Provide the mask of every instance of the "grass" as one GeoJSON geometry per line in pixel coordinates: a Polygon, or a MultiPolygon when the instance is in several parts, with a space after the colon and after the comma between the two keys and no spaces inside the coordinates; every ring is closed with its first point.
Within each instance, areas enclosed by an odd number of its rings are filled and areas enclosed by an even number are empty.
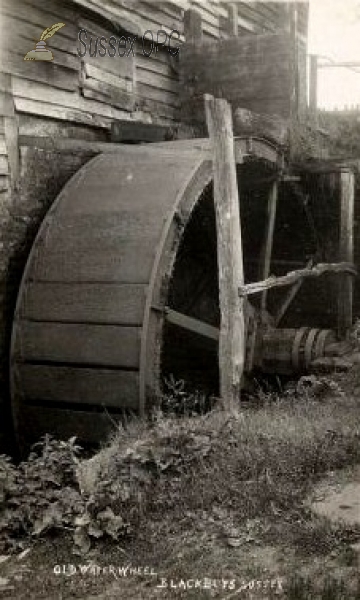
{"type": "MultiPolygon", "coordinates": [[[[211,412],[194,417],[158,414],[148,423],[134,419],[125,427],[115,431],[110,441],[90,459],[75,458],[72,483],[87,517],[81,516],[81,541],[86,533],[94,548],[101,548],[101,558],[110,560],[119,543],[124,552],[139,564],[151,563],[162,576],[175,579],[204,576],[249,581],[282,574],[287,580],[287,597],[291,599],[351,599],[360,597],[359,579],[356,575],[357,556],[350,547],[360,539],[360,529],[315,516],[305,501],[314,484],[328,473],[360,464],[360,403],[354,390],[358,389],[358,377],[355,371],[335,385],[319,385],[319,378],[309,387],[298,387],[298,392],[262,396],[260,406],[244,405],[235,413],[215,408],[211,412]],[[331,578],[334,552],[340,574],[347,573],[346,583],[338,576],[331,578]],[[294,577],[300,563],[309,571],[294,577]]],[[[171,598],[209,598],[208,591],[173,589],[171,598]]],[[[132,599],[151,596],[151,590],[142,582],[126,590],[126,597],[132,599]]],[[[72,522],[67,511],[67,529],[76,528],[79,537],[79,513],[72,522]]],[[[156,597],[167,599],[166,590],[155,590],[156,597]]],[[[48,463],[41,460],[42,480],[48,463]]],[[[57,463],[57,455],[51,458],[52,469],[57,463]]],[[[66,449],[66,460],[71,462],[71,454],[66,449]]]]}
{"type": "Polygon", "coordinates": [[[149,425],[138,422],[130,423],[127,430],[122,429],[115,434],[109,445],[93,458],[83,463],[82,475],[91,479],[93,488],[101,481],[121,474],[117,469],[125,455],[137,469],[152,473],[150,485],[155,501],[141,508],[152,511],[160,499],[163,507],[172,508],[181,499],[186,508],[207,509],[216,505],[233,505],[235,497],[238,516],[244,519],[296,508],[306,495],[312,482],[328,471],[360,462],[360,405],[357,398],[333,394],[324,401],[312,398],[286,397],[273,398],[259,409],[245,409],[234,415],[219,410],[194,418],[160,417],[149,425]],[[166,495],[161,497],[161,489],[166,485],[166,495]]]}

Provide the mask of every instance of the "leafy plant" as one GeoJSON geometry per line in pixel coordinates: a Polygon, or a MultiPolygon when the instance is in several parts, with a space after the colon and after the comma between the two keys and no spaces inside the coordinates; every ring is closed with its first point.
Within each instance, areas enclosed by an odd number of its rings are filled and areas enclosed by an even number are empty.
{"type": "MultiPolygon", "coordinates": [[[[86,495],[79,485],[78,474],[81,448],[77,445],[75,436],[67,441],[58,441],[46,435],[43,440],[34,445],[29,457],[16,468],[7,456],[0,456],[0,530],[2,546],[7,550],[22,546],[24,539],[41,536],[54,529],[71,529],[74,533],[74,543],[83,553],[90,548],[90,539],[107,535],[116,539],[128,529],[120,516],[116,515],[107,505],[111,500],[111,496],[103,500],[103,508],[99,510],[99,503],[86,495]]],[[[101,494],[99,488],[97,501],[99,501],[101,494]]]]}

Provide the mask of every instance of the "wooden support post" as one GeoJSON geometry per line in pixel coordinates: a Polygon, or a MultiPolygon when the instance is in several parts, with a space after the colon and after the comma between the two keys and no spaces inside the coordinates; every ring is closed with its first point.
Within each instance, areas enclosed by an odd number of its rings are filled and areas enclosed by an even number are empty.
{"type": "Polygon", "coordinates": [[[238,35],[238,7],[236,3],[231,3],[228,7],[228,11],[229,31],[229,35],[237,37],[238,35]]]}
{"type": "MultiPolygon", "coordinates": [[[[274,181],[271,186],[268,200],[268,204],[266,230],[264,244],[262,254],[262,261],[261,266],[260,281],[265,280],[269,277],[270,273],[271,259],[272,255],[273,243],[276,215],[278,195],[278,182],[274,181]]],[[[260,308],[262,313],[266,310],[267,300],[267,289],[262,292],[260,308]]]]}
{"type": "Polygon", "coordinates": [[[4,118],[4,132],[5,142],[8,160],[11,188],[15,188],[18,180],[20,169],[19,133],[18,118],[16,114],[12,85],[12,76],[8,75],[4,75],[3,80],[6,101],[2,114],[4,118]]]}
{"type": "Polygon", "coordinates": [[[311,116],[313,117],[316,122],[317,118],[317,103],[318,81],[318,59],[317,55],[310,55],[310,66],[309,89],[309,107],[311,116]]]}
{"type": "MultiPolygon", "coordinates": [[[[339,173],[340,195],[340,229],[339,252],[339,261],[353,262],[354,247],[353,232],[354,210],[354,192],[355,182],[353,170],[345,169],[339,173]]],[[[338,336],[342,338],[346,337],[352,326],[353,283],[351,275],[340,275],[339,281],[338,302],[338,336]]]]}
{"type": "Polygon", "coordinates": [[[201,43],[202,39],[202,19],[200,13],[193,9],[187,9],[184,14],[184,34],[186,43],[201,43]]]}
{"type": "Polygon", "coordinates": [[[233,407],[238,403],[245,359],[244,299],[239,297],[239,290],[244,283],[239,201],[235,159],[231,108],[225,99],[215,99],[209,95],[205,95],[205,108],[208,131],[213,144],[214,186],[214,198],[217,228],[217,247],[219,278],[221,324],[219,348],[220,393],[223,400],[233,407]]]}
{"type": "Polygon", "coordinates": [[[294,78],[293,82],[292,109],[292,114],[293,118],[297,118],[299,115],[299,93],[300,89],[299,80],[299,59],[298,36],[298,10],[297,3],[291,1],[290,6],[290,39],[292,51],[294,68],[293,71],[294,78]]]}

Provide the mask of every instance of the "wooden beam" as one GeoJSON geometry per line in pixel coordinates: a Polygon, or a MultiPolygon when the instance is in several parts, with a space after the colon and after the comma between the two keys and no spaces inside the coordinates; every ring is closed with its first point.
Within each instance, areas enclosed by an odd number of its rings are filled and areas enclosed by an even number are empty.
{"type": "MultiPolygon", "coordinates": [[[[340,195],[340,229],[339,252],[339,260],[352,262],[354,253],[353,227],[354,221],[354,197],[355,181],[354,172],[349,169],[344,170],[339,173],[340,195]]],[[[342,338],[346,337],[352,326],[353,314],[352,316],[353,300],[353,282],[351,276],[343,274],[339,280],[338,303],[338,336],[342,338]]]]}
{"type": "Polygon", "coordinates": [[[184,14],[184,34],[186,43],[201,43],[202,39],[202,21],[201,14],[197,11],[193,9],[187,9],[184,14]]]}
{"type": "Polygon", "coordinates": [[[316,119],[317,113],[317,102],[318,80],[318,59],[317,55],[310,55],[310,66],[309,89],[309,107],[312,117],[316,119]]]}
{"type": "Polygon", "coordinates": [[[121,121],[115,121],[111,126],[111,133],[110,138],[112,143],[128,143],[155,143],[169,140],[174,137],[174,133],[169,126],[164,126],[151,123],[146,123],[138,121],[123,120],[121,121]]]}
{"type": "MultiPolygon", "coordinates": [[[[271,186],[268,200],[267,213],[267,218],[265,238],[262,253],[263,258],[262,263],[262,268],[260,276],[260,280],[265,280],[269,277],[270,271],[273,243],[278,197],[278,185],[277,181],[274,181],[271,186]]],[[[265,289],[262,293],[260,307],[262,312],[266,311],[267,301],[267,290],[265,289]]]]}
{"type": "Polygon", "coordinates": [[[166,307],[165,312],[165,320],[169,323],[177,326],[212,340],[218,342],[220,333],[218,328],[212,326],[197,319],[188,316],[166,307]]]}
{"type": "Polygon", "coordinates": [[[230,3],[228,6],[228,13],[229,31],[229,35],[237,37],[238,35],[239,28],[238,27],[238,7],[237,3],[230,3]]]}
{"type": "Polygon", "coordinates": [[[312,268],[305,268],[300,270],[292,271],[281,277],[272,276],[264,281],[244,285],[239,287],[239,295],[242,297],[262,292],[271,288],[292,285],[300,280],[304,278],[317,277],[327,273],[336,273],[352,275],[356,275],[357,271],[353,263],[343,262],[341,263],[320,263],[312,268]]]}
{"type": "Polygon", "coordinates": [[[239,201],[235,158],[231,108],[225,99],[215,99],[209,95],[205,95],[205,108],[208,131],[213,144],[214,190],[214,199],[216,215],[218,268],[219,273],[220,307],[221,320],[219,350],[220,392],[222,398],[231,408],[238,403],[245,359],[245,344],[244,299],[240,297],[238,291],[244,283],[239,201]]]}
{"type": "Polygon", "coordinates": [[[292,109],[292,117],[299,117],[299,65],[298,32],[298,8],[296,2],[290,2],[290,34],[291,46],[293,57],[293,66],[294,64],[293,73],[294,78],[293,81],[292,109]]]}
{"type": "Polygon", "coordinates": [[[8,167],[9,168],[10,182],[13,189],[15,187],[19,176],[20,168],[19,134],[18,117],[15,110],[14,100],[12,88],[12,77],[7,75],[4,79],[4,83],[6,88],[8,101],[7,105],[8,109],[4,114],[4,134],[7,153],[8,167]]]}

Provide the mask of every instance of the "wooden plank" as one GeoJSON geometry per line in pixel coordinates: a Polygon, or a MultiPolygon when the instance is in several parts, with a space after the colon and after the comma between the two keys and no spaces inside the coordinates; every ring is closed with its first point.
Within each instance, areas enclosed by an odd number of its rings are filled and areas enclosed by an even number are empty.
{"type": "Polygon", "coordinates": [[[186,330],[216,342],[218,342],[220,334],[219,329],[210,325],[199,320],[181,313],[169,308],[166,308],[165,313],[165,318],[167,322],[182,328],[186,330]]]}
{"type": "Polygon", "coordinates": [[[137,122],[126,120],[128,121],[118,121],[113,123],[111,130],[111,142],[150,142],[154,143],[164,141],[172,135],[169,127],[150,123],[137,122]]]}
{"type": "MultiPolygon", "coordinates": [[[[73,71],[79,72],[80,68],[80,57],[76,55],[59,50],[53,51],[53,59],[48,66],[53,67],[56,65],[64,67],[73,71]]],[[[19,43],[17,47],[11,50],[7,49],[2,52],[2,62],[11,64],[15,64],[20,69],[22,65],[21,61],[24,61],[24,55],[33,48],[27,44],[21,44],[19,43]]],[[[44,66],[43,61],[34,65],[39,67],[44,66]]],[[[26,62],[24,67],[28,66],[26,62]]]]}
{"type": "MultiPolygon", "coordinates": [[[[95,154],[100,153],[122,153],[124,148],[115,143],[79,139],[28,135],[20,135],[20,146],[26,147],[27,146],[41,148],[58,152],[87,152],[95,154]]],[[[173,156],[175,157],[188,156],[190,152],[195,157],[201,155],[205,158],[211,158],[212,154],[211,141],[207,138],[193,138],[189,139],[174,140],[163,142],[159,142],[151,145],[151,153],[157,152],[166,156],[173,156]]],[[[244,155],[256,156],[260,159],[264,159],[276,165],[279,156],[275,146],[265,141],[251,138],[252,147],[250,152],[248,141],[246,138],[235,138],[235,151],[236,163],[242,164],[244,155]]],[[[138,148],[128,145],[125,152],[134,154],[134,159],[138,153],[138,148]]],[[[295,265],[301,266],[301,261],[277,261],[278,264],[295,265]]],[[[136,127],[137,121],[127,118],[126,122],[136,127]]],[[[147,126],[148,123],[138,122],[147,126]]]]}
{"type": "Polygon", "coordinates": [[[14,77],[13,90],[16,109],[26,112],[32,112],[46,116],[49,104],[53,106],[49,116],[52,116],[57,113],[65,113],[64,119],[69,118],[69,120],[80,120],[80,122],[88,122],[90,117],[86,115],[92,115],[93,125],[96,126],[96,117],[108,117],[109,119],[124,118],[125,112],[106,104],[83,98],[77,94],[61,90],[55,91],[48,86],[14,77]],[[19,102],[19,98],[27,102],[19,102]]]}
{"type": "Polygon", "coordinates": [[[54,2],[49,3],[47,0],[23,0],[19,1],[9,0],[2,0],[0,6],[0,11],[7,15],[15,17],[16,19],[21,18],[27,22],[31,23],[39,27],[39,36],[46,26],[47,22],[53,19],[53,23],[61,21],[66,22],[66,27],[62,28],[56,35],[66,37],[73,41],[76,39],[78,30],[76,23],[76,12],[65,7],[63,2],[61,4],[54,2]]]}
{"type": "MultiPolygon", "coordinates": [[[[0,192],[4,192],[10,188],[10,180],[8,176],[0,175],[0,192]]],[[[0,203],[1,205],[1,200],[0,203]]]]}
{"type": "MultiPolygon", "coordinates": [[[[19,13],[16,16],[2,15],[1,19],[3,35],[2,40],[2,48],[11,48],[19,50],[16,42],[21,42],[30,49],[34,47],[35,43],[39,40],[42,30],[37,26],[32,23],[27,21],[27,15],[19,13]]],[[[66,37],[62,36],[60,31],[47,42],[48,46],[52,49],[59,49],[75,56],[78,55],[74,42],[75,38],[71,41],[66,37]]]]}
{"type": "Polygon", "coordinates": [[[229,27],[228,31],[229,35],[238,37],[239,31],[238,10],[236,3],[230,3],[228,6],[228,17],[229,27]]]}
{"type": "MultiPolygon", "coordinates": [[[[15,20],[15,26],[16,28],[16,23],[19,18],[21,22],[29,23],[35,26],[36,33],[32,44],[30,41],[30,46],[27,51],[31,50],[35,45],[44,30],[44,26],[49,18],[45,13],[34,8],[33,8],[23,15],[19,17],[18,9],[12,7],[8,4],[7,6],[2,6],[3,0],[0,6],[1,19],[3,14],[4,15],[15,20]]],[[[78,32],[75,26],[70,23],[72,22],[67,22],[65,27],[60,30],[56,35],[57,37],[61,37],[65,40],[63,45],[65,49],[67,43],[74,48],[75,42],[78,32]]],[[[53,22],[55,23],[63,19],[58,14],[53,22]]],[[[75,59],[75,54],[73,51],[70,55],[75,59]]],[[[51,40],[49,40],[49,46],[51,49],[51,40]]],[[[5,47],[9,47],[7,43],[5,47]]]]}
{"type": "MultiPolygon", "coordinates": [[[[354,252],[354,211],[355,179],[354,172],[350,170],[342,170],[339,175],[340,193],[340,228],[339,251],[339,260],[344,261],[353,262],[354,252]]],[[[346,337],[349,333],[353,323],[353,281],[351,275],[343,275],[339,280],[338,303],[338,336],[341,338],[346,337]]]]}
{"type": "Polygon", "coordinates": [[[207,126],[214,150],[214,200],[216,212],[217,230],[217,238],[221,323],[219,347],[220,391],[222,399],[235,407],[238,403],[245,360],[245,339],[244,302],[238,292],[244,281],[239,201],[232,125],[231,106],[224,100],[205,95],[205,106],[207,126]]]}
{"type": "Polygon", "coordinates": [[[84,63],[94,66],[104,71],[128,80],[133,81],[135,80],[135,59],[127,56],[121,57],[117,56],[113,58],[108,56],[109,55],[103,56],[91,57],[88,53],[83,59],[84,63]]]}
{"type": "Polygon", "coordinates": [[[135,56],[136,62],[141,59],[160,65],[169,67],[173,69],[172,57],[167,49],[160,48],[157,52],[153,51],[150,54],[150,43],[148,48],[143,42],[141,37],[137,39],[134,47],[136,51],[135,56]]]}
{"type": "Polygon", "coordinates": [[[147,285],[141,285],[71,284],[27,282],[20,315],[22,319],[42,321],[58,321],[71,323],[84,323],[128,325],[142,325],[147,285]]]}
{"type": "MultiPolygon", "coordinates": [[[[27,8],[27,13],[31,13],[35,8],[58,18],[61,17],[59,20],[63,19],[63,22],[66,22],[67,26],[72,26],[76,27],[75,19],[77,15],[77,11],[72,4],[73,3],[67,4],[60,0],[53,0],[50,4],[48,0],[20,0],[22,4],[23,2],[31,8],[27,8]]],[[[45,16],[48,18],[48,15],[45,16]]]]}
{"type": "Polygon", "coordinates": [[[181,2],[177,3],[173,3],[168,1],[163,1],[161,7],[163,12],[167,14],[177,21],[182,24],[184,8],[181,6],[181,2]]]}
{"type": "Polygon", "coordinates": [[[317,103],[318,83],[318,59],[317,55],[310,55],[310,75],[309,80],[310,78],[309,87],[309,108],[313,118],[316,118],[317,114],[317,107],[318,101],[317,103]]]}
{"type": "Polygon", "coordinates": [[[5,139],[0,133],[0,155],[5,155],[7,154],[7,150],[5,140],[5,139]]]}
{"type": "MultiPolygon", "coordinates": [[[[263,258],[262,263],[262,267],[260,276],[260,280],[264,280],[268,278],[270,271],[273,243],[276,216],[278,197],[278,184],[276,180],[271,186],[268,200],[267,215],[266,229],[263,249],[262,254],[263,258]]],[[[262,312],[266,311],[267,299],[267,290],[264,290],[261,296],[261,302],[260,304],[262,312]]]]}
{"type": "Polygon", "coordinates": [[[76,138],[69,138],[66,136],[73,136],[75,132],[73,122],[66,123],[50,117],[46,118],[40,118],[36,115],[18,113],[19,127],[19,140],[20,146],[27,144],[22,142],[23,139],[28,139],[31,146],[36,145],[39,138],[43,138],[49,142],[48,149],[54,149],[54,144],[51,146],[51,139],[54,143],[61,135],[61,139],[72,139],[75,141],[79,139],[95,143],[102,139],[104,144],[107,137],[107,132],[99,130],[99,128],[90,127],[86,125],[78,124],[76,128],[76,138]]]}
{"type": "Polygon", "coordinates": [[[14,115],[14,110],[13,99],[11,94],[8,90],[7,92],[0,92],[0,114],[4,117],[10,116],[10,117],[14,115]]]}
{"type": "MultiPolygon", "coordinates": [[[[109,129],[114,118],[125,118],[128,113],[122,111],[112,117],[111,115],[102,115],[91,113],[91,108],[80,109],[70,108],[64,108],[60,105],[56,105],[44,102],[18,97],[14,101],[17,112],[22,113],[35,115],[43,117],[47,119],[53,119],[70,122],[78,123],[92,127],[99,127],[109,129]]],[[[100,107],[106,107],[108,106],[98,102],[100,107]]],[[[94,104],[91,100],[84,99],[84,101],[94,104]]]]}
{"type": "Polygon", "coordinates": [[[111,26],[115,29],[114,25],[131,34],[140,36],[144,30],[142,26],[143,24],[138,22],[138,20],[133,18],[133,9],[129,14],[129,10],[123,10],[118,6],[122,2],[119,3],[115,0],[113,6],[105,8],[98,3],[91,0],[73,0],[74,4],[76,4],[100,15],[108,21],[111,26]]]}
{"type": "MultiPolygon", "coordinates": [[[[146,94],[146,90],[142,90],[142,94],[137,94],[136,99],[136,104],[143,113],[149,114],[153,117],[175,121],[180,121],[179,112],[179,107],[164,103],[158,100],[149,99],[146,94]]],[[[137,86],[139,92],[139,86],[137,86]]]]}
{"type": "Polygon", "coordinates": [[[79,80],[80,62],[78,64],[79,68],[75,70],[71,68],[65,67],[55,62],[41,62],[23,61],[23,55],[8,52],[2,55],[2,69],[10,74],[15,75],[59,89],[63,90],[74,91],[78,89],[79,80]]]}
{"type": "Polygon", "coordinates": [[[7,157],[11,184],[15,185],[18,179],[20,172],[19,140],[18,121],[14,115],[13,117],[4,117],[5,133],[5,138],[8,155],[7,157]]]}
{"type": "Polygon", "coordinates": [[[8,157],[3,155],[1,156],[0,157],[0,174],[1,176],[5,176],[9,175],[9,168],[8,157]]]}
{"type": "Polygon", "coordinates": [[[218,27],[219,21],[219,17],[217,7],[210,2],[204,2],[201,0],[192,0],[192,5],[193,9],[199,11],[203,21],[213,26],[213,28],[218,27]]]}
{"type": "Polygon", "coordinates": [[[111,85],[125,91],[132,91],[134,83],[128,79],[126,79],[117,74],[116,75],[88,63],[84,63],[83,67],[85,76],[111,85]]]}
{"type": "MultiPolygon", "coordinates": [[[[145,56],[138,52],[136,56],[136,65],[137,73],[139,69],[145,70],[151,73],[155,73],[174,80],[178,82],[178,76],[176,71],[174,70],[169,61],[163,62],[159,60],[155,60],[154,57],[149,57],[145,56]]],[[[158,52],[157,56],[160,54],[158,52]]]]}
{"type": "Polygon", "coordinates": [[[182,30],[183,25],[182,20],[181,13],[176,16],[179,18],[175,19],[172,15],[168,16],[167,12],[164,8],[162,2],[155,1],[142,0],[137,2],[137,6],[146,19],[146,15],[150,15],[152,19],[156,19],[159,24],[158,30],[162,26],[168,28],[166,29],[170,31],[175,29],[182,30]]]}
{"type": "Polygon", "coordinates": [[[184,33],[186,42],[191,44],[194,43],[202,43],[202,19],[201,15],[198,11],[193,9],[185,10],[184,17],[184,33]]]}
{"type": "MultiPolygon", "coordinates": [[[[140,265],[138,254],[141,231],[137,237],[123,239],[121,250],[119,244],[102,244],[99,249],[95,237],[95,232],[93,232],[94,241],[91,248],[91,235],[88,239],[88,249],[76,248],[76,240],[67,240],[70,247],[63,248],[59,245],[56,249],[43,252],[36,264],[36,278],[43,281],[84,283],[93,282],[136,284],[148,284],[154,255],[150,249],[147,257],[143,256],[140,265]],[[116,252],[121,253],[120,257],[116,257],[116,252]]],[[[149,249],[154,247],[154,236],[142,237],[142,243],[147,243],[149,249]]]]}
{"type": "MultiPolygon", "coordinates": [[[[147,30],[152,30],[154,37],[154,42],[156,38],[156,32],[161,29],[164,29],[169,36],[174,28],[166,26],[163,22],[163,14],[158,11],[141,10],[138,2],[134,3],[130,2],[129,8],[122,8],[123,3],[115,1],[118,6],[112,8],[112,13],[121,25],[123,19],[131,19],[138,28],[137,34],[140,40],[147,30]]],[[[170,42],[170,46],[177,47],[178,43],[178,39],[172,38],[170,42]]]]}
{"type": "Polygon", "coordinates": [[[140,344],[140,329],[136,327],[106,326],[99,325],[42,323],[26,321],[22,321],[18,324],[19,328],[18,336],[19,344],[17,351],[19,358],[24,361],[61,363],[71,365],[89,365],[115,367],[134,368],[138,367],[140,344]]]}
{"type": "Polygon", "coordinates": [[[239,16],[244,18],[257,25],[257,27],[259,32],[266,30],[270,30],[271,32],[275,28],[274,24],[269,21],[267,16],[262,13],[258,9],[258,5],[263,3],[255,2],[257,3],[249,2],[237,2],[238,6],[238,12],[239,16]]]}
{"type": "Polygon", "coordinates": [[[174,108],[179,107],[180,103],[178,95],[175,93],[153,87],[147,84],[144,84],[139,82],[136,87],[137,91],[137,96],[142,98],[146,106],[147,100],[151,100],[160,103],[165,104],[174,108]]]}
{"type": "Polygon", "coordinates": [[[97,443],[105,442],[110,434],[116,431],[116,422],[121,417],[114,415],[108,415],[105,411],[101,413],[88,412],[84,411],[74,411],[56,408],[51,408],[32,406],[22,406],[17,422],[18,438],[23,449],[27,445],[32,442],[38,441],[40,437],[47,433],[59,439],[67,440],[71,437],[76,436],[78,441],[97,443]]]}
{"type": "Polygon", "coordinates": [[[137,68],[137,80],[138,84],[146,84],[154,88],[158,88],[159,90],[172,92],[174,94],[178,94],[179,90],[179,81],[174,78],[170,78],[166,76],[145,70],[141,68],[137,68]]]}
{"type": "Polygon", "coordinates": [[[13,79],[12,75],[8,81],[9,97],[7,114],[4,114],[3,125],[4,123],[4,135],[7,152],[7,157],[0,156],[0,174],[4,175],[9,174],[10,183],[13,188],[16,184],[19,176],[20,167],[19,148],[19,141],[18,120],[15,114],[15,106],[13,96],[13,79]],[[4,171],[2,163],[5,157],[6,158],[7,166],[4,171]]]}
{"type": "Polygon", "coordinates": [[[0,135],[2,135],[3,136],[5,132],[4,123],[4,118],[1,114],[0,116],[0,135]]]}
{"type": "Polygon", "coordinates": [[[18,364],[16,368],[18,382],[24,393],[26,403],[33,401],[41,401],[50,403],[79,404],[85,404],[89,405],[137,409],[138,403],[138,392],[139,374],[136,372],[81,368],[40,365],[18,364]]]}
{"type": "Polygon", "coordinates": [[[133,93],[129,93],[111,85],[89,78],[82,80],[81,85],[82,95],[87,98],[119,108],[129,111],[134,110],[135,104],[135,96],[133,93]]]}
{"type": "MultiPolygon", "coordinates": [[[[250,20],[244,18],[237,13],[237,23],[238,35],[241,34],[255,33],[258,31],[258,27],[250,20]]],[[[229,35],[229,17],[228,8],[226,8],[226,4],[218,8],[219,16],[219,24],[220,32],[229,35]]],[[[231,3],[235,5],[237,9],[237,3],[231,3]]],[[[234,29],[236,26],[234,24],[234,29]]]]}

